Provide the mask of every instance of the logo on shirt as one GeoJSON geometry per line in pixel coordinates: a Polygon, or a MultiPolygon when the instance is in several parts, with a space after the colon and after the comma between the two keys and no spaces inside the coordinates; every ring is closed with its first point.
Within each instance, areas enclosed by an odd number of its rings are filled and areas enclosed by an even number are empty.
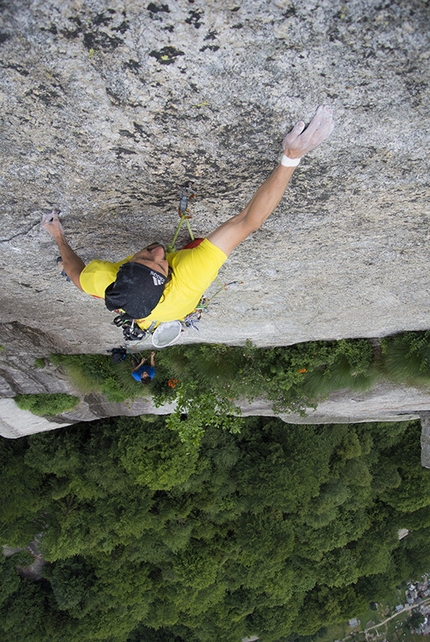
{"type": "Polygon", "coordinates": [[[155,286],[159,286],[164,285],[165,281],[165,278],[158,274],[152,271],[150,273],[152,277],[153,281],[153,283],[155,286]]]}

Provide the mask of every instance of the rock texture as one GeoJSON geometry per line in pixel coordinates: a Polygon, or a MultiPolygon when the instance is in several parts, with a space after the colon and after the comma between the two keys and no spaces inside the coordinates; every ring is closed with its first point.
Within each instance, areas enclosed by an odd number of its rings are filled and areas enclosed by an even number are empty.
{"type": "Polygon", "coordinates": [[[90,299],[59,277],[55,264],[57,252],[50,237],[39,227],[40,214],[53,206],[60,207],[70,241],[83,258],[119,259],[154,239],[170,241],[175,226],[178,188],[191,180],[198,194],[193,207],[195,232],[205,234],[242,207],[279,160],[282,136],[300,118],[309,119],[320,102],[334,106],[337,126],[332,138],[300,164],[284,201],[265,226],[235,252],[221,274],[222,281],[244,281],[240,288],[222,293],[200,326],[200,334],[189,332],[184,340],[240,343],[250,338],[258,345],[289,344],[303,340],[382,335],[408,329],[427,329],[430,320],[428,256],[428,145],[429,5],[425,0],[397,1],[354,0],[347,3],[318,0],[229,1],[189,0],[143,3],[137,0],[10,0],[2,3],[1,43],[3,140],[1,148],[3,185],[0,266],[2,273],[1,323],[22,324],[62,351],[77,352],[102,351],[122,340],[102,302],[90,299]]]}
{"type": "MultiPolygon", "coordinates": [[[[428,329],[430,321],[428,254],[429,38],[429,3],[425,0],[352,0],[346,4],[329,0],[226,0],[171,0],[143,3],[137,0],[5,0],[1,1],[0,52],[3,131],[1,148],[2,186],[0,343],[4,346],[0,396],[11,397],[15,392],[64,391],[64,381],[25,367],[34,357],[56,352],[103,352],[123,341],[103,303],[86,296],[58,275],[55,262],[57,252],[51,238],[38,226],[42,212],[59,206],[70,242],[83,259],[120,259],[155,239],[170,242],[177,220],[176,210],[179,187],[189,180],[198,194],[192,207],[194,231],[202,236],[242,208],[279,160],[283,135],[300,118],[310,119],[320,102],[333,105],[337,124],[331,139],[302,162],[280,207],[261,229],[236,250],[220,274],[222,282],[241,281],[240,287],[220,293],[200,324],[200,332],[187,331],[180,340],[242,344],[249,338],[259,346],[286,345],[307,340],[349,337],[377,337],[401,331],[428,329]]],[[[389,408],[381,397],[380,410],[390,415],[430,408],[423,400],[400,391],[389,408]]],[[[362,418],[366,414],[352,398],[348,409],[329,407],[326,417],[362,418]]]]}

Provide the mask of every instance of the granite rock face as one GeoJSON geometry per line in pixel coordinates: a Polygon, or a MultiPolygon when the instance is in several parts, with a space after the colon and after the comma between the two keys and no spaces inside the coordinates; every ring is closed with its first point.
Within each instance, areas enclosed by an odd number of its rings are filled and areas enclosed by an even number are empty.
{"type": "Polygon", "coordinates": [[[320,102],[333,105],[337,125],[332,137],[302,162],[280,207],[264,226],[233,253],[220,276],[221,282],[242,281],[242,286],[221,293],[200,325],[200,333],[188,332],[182,340],[239,343],[251,338],[257,345],[283,345],[313,339],[380,336],[398,331],[428,328],[430,319],[428,255],[428,154],[429,6],[427,0],[397,1],[354,0],[345,4],[324,0],[252,0],[220,3],[210,0],[151,2],[111,0],[10,0],[1,3],[0,43],[3,121],[1,254],[2,292],[0,342],[5,343],[12,329],[25,328],[38,340],[40,351],[101,352],[123,340],[102,302],[87,297],[58,275],[55,262],[57,254],[53,241],[39,225],[42,212],[59,207],[70,243],[83,258],[121,259],[155,239],[170,242],[177,220],[178,189],[189,180],[198,194],[192,207],[194,231],[202,236],[228,217],[240,211],[280,158],[282,136],[300,117],[309,120],[320,102]]]}
{"type": "MultiPolygon", "coordinates": [[[[42,213],[58,207],[71,245],[86,262],[94,258],[119,260],[154,240],[170,242],[176,225],[179,188],[189,181],[197,193],[191,208],[194,233],[205,236],[228,217],[240,211],[280,159],[282,137],[298,119],[310,120],[319,103],[333,105],[337,127],[329,140],[302,161],[280,206],[264,226],[234,252],[220,274],[221,283],[237,281],[242,284],[219,294],[199,324],[200,332],[186,331],[180,341],[243,344],[248,338],[259,346],[286,345],[307,340],[382,336],[400,331],[428,329],[430,322],[430,273],[427,268],[429,227],[428,184],[430,42],[428,32],[430,12],[427,0],[351,0],[348,4],[326,0],[226,0],[184,0],[141,3],[137,0],[9,0],[1,2],[0,51],[3,132],[1,148],[2,184],[0,343],[4,346],[0,396],[9,398],[18,392],[64,392],[68,384],[46,372],[24,367],[36,357],[55,352],[102,352],[122,343],[122,336],[102,302],[86,296],[57,273],[55,244],[39,224],[42,213]]],[[[381,399],[381,412],[425,411],[426,403],[413,397],[413,409],[400,393],[390,410],[381,399]]],[[[337,412],[354,420],[356,404],[337,412]]],[[[325,417],[337,415],[332,406],[325,417]]]]}

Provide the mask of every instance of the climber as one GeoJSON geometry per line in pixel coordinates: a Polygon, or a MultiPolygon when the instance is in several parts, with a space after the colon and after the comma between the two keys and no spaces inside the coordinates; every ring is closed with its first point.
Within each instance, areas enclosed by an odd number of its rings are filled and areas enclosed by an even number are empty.
{"type": "Polygon", "coordinates": [[[153,351],[150,356],[150,366],[144,365],[147,358],[142,358],[139,364],[133,369],[132,374],[133,378],[137,381],[139,381],[144,384],[150,384],[155,374],[155,352],[153,351]]]}
{"type": "Polygon", "coordinates": [[[181,319],[194,310],[200,299],[229,255],[243,240],[260,227],[278,205],[301,157],[316,147],[330,135],[334,127],[332,111],[328,106],[320,106],[307,128],[303,121],[299,121],[283,140],[283,155],[280,163],[258,190],[242,212],[223,223],[196,247],[166,254],[164,246],[157,242],[116,263],[98,260],[93,260],[86,266],[68,244],[56,210],[43,216],[41,224],[57,243],[61,256],[65,273],[77,287],[89,294],[104,299],[107,310],[122,310],[131,318],[136,319],[139,326],[146,330],[154,321],[163,322],[181,319]]]}

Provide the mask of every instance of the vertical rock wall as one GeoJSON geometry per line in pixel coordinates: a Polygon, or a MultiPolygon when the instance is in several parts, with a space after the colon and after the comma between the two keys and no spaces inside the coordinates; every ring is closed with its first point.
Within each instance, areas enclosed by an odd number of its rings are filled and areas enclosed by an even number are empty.
{"type": "Polygon", "coordinates": [[[0,342],[6,343],[11,325],[19,323],[46,337],[39,351],[97,352],[116,345],[122,338],[101,302],[87,298],[57,274],[53,241],[38,225],[42,211],[59,206],[70,241],[83,258],[119,259],[155,239],[170,241],[175,224],[178,187],[190,179],[196,190],[193,225],[196,232],[206,234],[227,217],[239,211],[278,161],[283,133],[300,118],[310,119],[319,102],[333,105],[338,125],[331,139],[299,165],[284,201],[262,229],[233,254],[220,278],[244,282],[238,289],[224,292],[201,324],[201,333],[188,332],[184,340],[240,343],[250,338],[259,345],[288,344],[304,340],[381,335],[407,329],[423,329],[429,326],[428,218],[429,66],[429,3],[425,0],[352,0],[346,3],[329,0],[240,0],[223,2],[192,0],[145,2],[134,0],[9,0],[1,2],[0,53],[2,92],[2,212],[0,266],[2,277],[0,342]]]}

